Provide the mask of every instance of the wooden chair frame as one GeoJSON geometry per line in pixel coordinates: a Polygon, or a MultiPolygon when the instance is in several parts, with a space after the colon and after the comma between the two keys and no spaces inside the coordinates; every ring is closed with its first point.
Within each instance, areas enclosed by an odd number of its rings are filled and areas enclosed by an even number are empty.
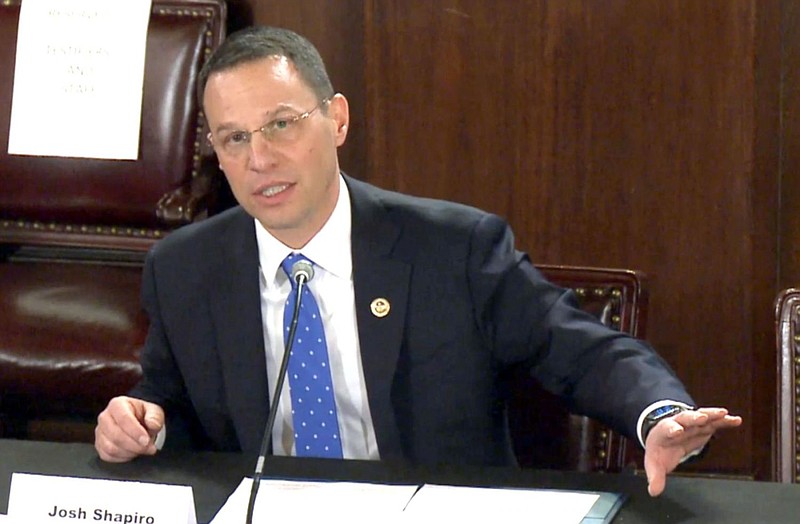
{"type": "Polygon", "coordinates": [[[800,410],[800,342],[800,288],[789,288],[780,292],[775,302],[775,324],[777,355],[778,380],[776,393],[778,401],[775,424],[778,443],[772,448],[776,451],[773,458],[775,480],[786,483],[800,483],[800,410]]]}
{"type": "MultiPolygon", "coordinates": [[[[602,471],[615,472],[634,465],[639,460],[638,445],[588,417],[569,414],[561,401],[538,386],[531,377],[515,375],[512,396],[509,405],[513,445],[520,465],[524,467],[540,467],[585,471],[602,471]],[[537,428],[558,426],[558,438],[548,438],[537,435],[537,428]]],[[[596,315],[605,325],[640,338],[644,337],[648,299],[645,274],[630,269],[602,268],[556,265],[536,265],[546,278],[557,285],[574,290],[583,308],[596,315]]]]}

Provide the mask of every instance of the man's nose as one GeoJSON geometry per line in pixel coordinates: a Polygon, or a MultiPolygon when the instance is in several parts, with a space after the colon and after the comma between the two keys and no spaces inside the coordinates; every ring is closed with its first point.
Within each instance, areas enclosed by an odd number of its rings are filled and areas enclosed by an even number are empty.
{"type": "Polygon", "coordinates": [[[277,151],[273,143],[267,139],[263,132],[256,131],[251,134],[251,139],[249,143],[248,158],[249,168],[258,170],[273,165],[277,162],[277,151]]]}

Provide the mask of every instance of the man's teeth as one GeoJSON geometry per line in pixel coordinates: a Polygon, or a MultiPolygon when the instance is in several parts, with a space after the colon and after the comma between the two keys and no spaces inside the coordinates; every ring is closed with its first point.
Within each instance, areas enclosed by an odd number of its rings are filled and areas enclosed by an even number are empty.
{"type": "Polygon", "coordinates": [[[268,188],[263,191],[262,190],[262,195],[268,197],[273,196],[281,192],[287,188],[289,184],[284,184],[286,185],[273,186],[268,188]]]}

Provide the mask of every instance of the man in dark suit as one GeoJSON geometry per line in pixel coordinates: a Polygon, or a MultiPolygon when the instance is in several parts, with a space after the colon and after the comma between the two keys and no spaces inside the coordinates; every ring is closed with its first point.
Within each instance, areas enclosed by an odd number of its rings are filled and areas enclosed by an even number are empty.
{"type": "MultiPolygon", "coordinates": [[[[523,253],[516,251],[511,230],[501,218],[464,205],[400,195],[351,179],[340,172],[336,150],[345,141],[349,119],[347,99],[334,92],[316,49],[300,35],[276,28],[253,28],[231,35],[203,68],[199,88],[210,129],[209,138],[240,207],[173,233],[152,250],[145,265],[142,296],[151,324],[142,358],[143,380],[127,397],[114,398],[98,419],[95,447],[103,460],[122,461],[157,452],[161,444],[207,449],[258,451],[284,348],[284,305],[293,283],[281,264],[288,255],[299,253],[313,261],[314,275],[308,286],[319,303],[337,418],[335,435],[342,458],[406,460],[415,463],[513,464],[500,377],[511,366],[525,366],[548,390],[565,397],[582,413],[596,418],[645,444],[645,465],[652,495],[663,491],[665,476],[687,456],[703,447],[717,429],[742,423],[723,408],[693,408],[693,400],[663,360],[648,345],[607,328],[577,308],[572,293],[546,282],[523,253]]],[[[294,442],[299,430],[291,384],[282,391],[273,437],[273,453],[303,455],[294,442]]]]}

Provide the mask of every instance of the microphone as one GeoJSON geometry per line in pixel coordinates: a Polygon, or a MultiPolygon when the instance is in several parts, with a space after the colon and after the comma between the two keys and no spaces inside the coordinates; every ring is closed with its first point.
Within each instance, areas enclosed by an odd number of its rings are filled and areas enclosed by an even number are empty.
{"type": "MultiPolygon", "coordinates": [[[[313,264],[305,260],[299,260],[293,264],[291,271],[291,279],[298,283],[298,288],[302,285],[307,284],[313,278],[314,274],[313,264]],[[303,279],[301,283],[301,278],[303,279]]],[[[294,321],[296,321],[295,317],[294,321]]]]}
{"type": "Polygon", "coordinates": [[[290,278],[297,283],[296,298],[291,320],[288,336],[278,375],[262,440],[260,451],[254,472],[247,509],[246,524],[252,524],[255,501],[263,472],[265,459],[270,445],[281,393],[284,386],[290,353],[292,348],[300,310],[303,287],[314,277],[313,265],[305,260],[299,260],[292,265],[290,278]]]}

